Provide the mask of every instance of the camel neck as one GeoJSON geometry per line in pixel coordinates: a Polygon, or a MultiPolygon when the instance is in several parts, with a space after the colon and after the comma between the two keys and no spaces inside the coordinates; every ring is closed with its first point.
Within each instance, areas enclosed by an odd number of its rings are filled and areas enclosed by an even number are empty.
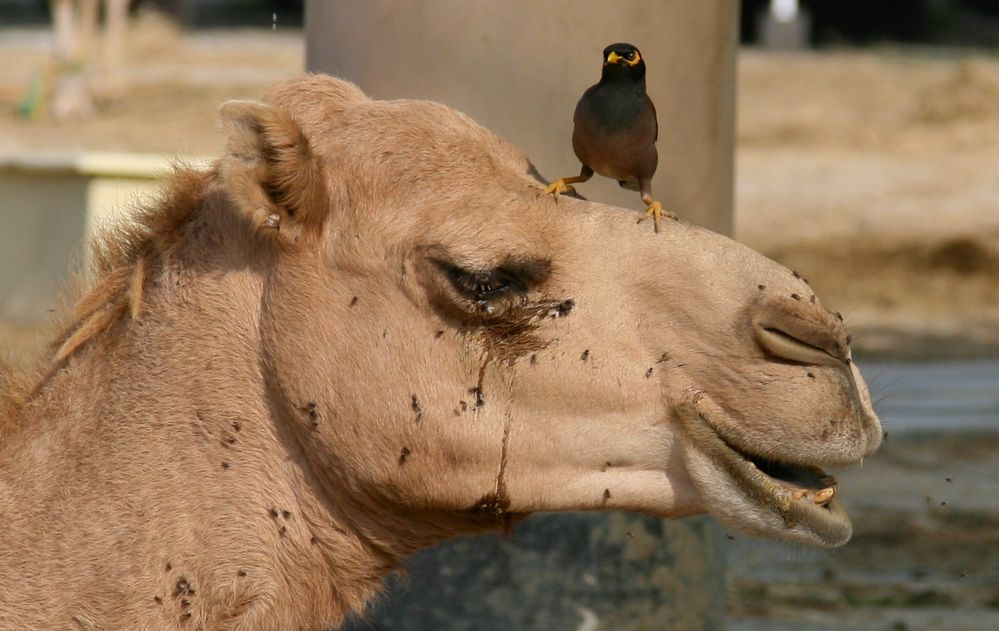
{"type": "Polygon", "coordinates": [[[165,257],[150,274],[139,317],[123,321],[74,353],[50,375],[23,409],[25,429],[0,454],[0,508],[10,517],[6,535],[0,542],[0,562],[6,567],[46,567],[54,563],[75,568],[71,578],[45,579],[46,574],[0,573],[0,592],[17,595],[0,604],[0,616],[36,616],[17,620],[19,628],[60,628],[90,610],[114,612],[116,618],[99,621],[106,628],[138,628],[160,615],[176,623],[212,628],[240,618],[248,629],[321,628],[338,624],[351,610],[361,610],[387,573],[398,568],[398,556],[379,542],[376,530],[362,534],[344,513],[351,499],[320,485],[270,397],[261,365],[259,311],[266,277],[246,261],[223,256],[213,269],[191,269],[183,249],[165,257]],[[117,582],[122,575],[130,576],[128,584],[117,582]]]}

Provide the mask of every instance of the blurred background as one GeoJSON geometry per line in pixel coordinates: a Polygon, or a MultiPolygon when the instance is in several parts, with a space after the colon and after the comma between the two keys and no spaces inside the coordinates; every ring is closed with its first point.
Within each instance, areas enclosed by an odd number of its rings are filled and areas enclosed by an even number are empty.
{"type": "MultiPolygon", "coordinates": [[[[806,276],[829,308],[841,311],[853,334],[855,354],[872,387],[887,433],[882,451],[859,469],[838,473],[857,530],[853,542],[838,551],[819,551],[734,537],[725,540],[727,629],[738,630],[999,630],[999,2],[991,0],[744,1],[739,6],[735,142],[734,237],[806,276]]],[[[0,348],[6,361],[24,362],[41,347],[55,296],[73,263],[86,258],[81,243],[95,223],[124,211],[168,170],[173,155],[195,164],[206,162],[223,149],[215,110],[227,98],[257,98],[269,84],[305,69],[303,0],[0,0],[0,348]],[[58,206],[39,201],[48,194],[67,201],[58,206]]],[[[597,79],[596,62],[591,76],[579,77],[579,92],[597,79]]],[[[666,60],[649,59],[650,76],[666,60]]],[[[669,120],[661,120],[661,135],[670,135],[669,120]]],[[[593,42],[593,59],[607,42],[593,42]]],[[[574,96],[563,114],[570,119],[574,96]]]]}

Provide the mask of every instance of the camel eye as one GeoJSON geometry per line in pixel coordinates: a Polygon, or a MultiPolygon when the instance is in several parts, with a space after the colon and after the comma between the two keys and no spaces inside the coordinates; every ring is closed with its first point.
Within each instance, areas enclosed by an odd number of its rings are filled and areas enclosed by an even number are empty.
{"type": "Polygon", "coordinates": [[[528,291],[536,288],[546,280],[552,270],[551,262],[545,259],[509,259],[499,266],[483,269],[466,268],[438,258],[434,260],[435,265],[443,272],[450,286],[460,297],[474,302],[480,307],[485,303],[497,303],[509,298],[525,299],[528,291]]]}
{"type": "Polygon", "coordinates": [[[489,275],[476,277],[476,286],[475,290],[477,298],[485,298],[500,293],[509,287],[510,283],[507,280],[489,275]]]}
{"type": "Polygon", "coordinates": [[[524,284],[509,271],[502,268],[496,268],[485,271],[471,271],[452,266],[449,266],[446,271],[450,281],[456,290],[465,297],[477,301],[486,301],[513,292],[519,293],[525,291],[524,284]]]}

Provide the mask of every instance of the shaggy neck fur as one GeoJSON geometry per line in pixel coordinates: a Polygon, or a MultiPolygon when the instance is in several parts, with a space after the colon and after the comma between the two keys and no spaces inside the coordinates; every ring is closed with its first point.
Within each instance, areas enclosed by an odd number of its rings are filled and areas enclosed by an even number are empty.
{"type": "MultiPolygon", "coordinates": [[[[391,545],[386,526],[364,518],[347,493],[316,477],[294,431],[282,424],[281,411],[270,395],[261,363],[259,324],[266,258],[246,221],[230,211],[210,180],[196,182],[205,198],[198,213],[163,205],[161,212],[174,212],[173,225],[154,241],[136,234],[119,236],[117,256],[102,259],[106,269],[58,341],[50,370],[25,395],[8,404],[7,435],[0,456],[0,502],[7,522],[0,562],[7,570],[0,574],[0,628],[158,628],[265,629],[318,628],[339,623],[348,611],[361,609],[407,549],[391,545]],[[127,282],[140,269],[140,292],[127,282]],[[115,611],[114,620],[96,615],[97,611],[115,611]],[[39,522],[42,512],[57,518],[39,522]]],[[[163,214],[146,217],[147,222],[168,221],[163,214]]]]}

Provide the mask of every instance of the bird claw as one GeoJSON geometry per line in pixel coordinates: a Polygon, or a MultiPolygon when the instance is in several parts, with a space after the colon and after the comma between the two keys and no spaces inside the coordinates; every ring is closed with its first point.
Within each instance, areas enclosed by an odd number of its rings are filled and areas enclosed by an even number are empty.
{"type": "Polygon", "coordinates": [[[563,178],[560,178],[549,184],[544,190],[543,195],[551,195],[556,199],[560,194],[564,194],[574,192],[574,188],[570,185],[566,184],[563,178]]]}
{"type": "Polygon", "coordinates": [[[652,217],[654,221],[654,232],[659,233],[659,223],[661,218],[665,217],[674,220],[678,220],[678,216],[672,212],[664,210],[660,202],[656,201],[652,201],[648,206],[643,216],[638,219],[637,223],[640,223],[650,217],[652,217]]]}

